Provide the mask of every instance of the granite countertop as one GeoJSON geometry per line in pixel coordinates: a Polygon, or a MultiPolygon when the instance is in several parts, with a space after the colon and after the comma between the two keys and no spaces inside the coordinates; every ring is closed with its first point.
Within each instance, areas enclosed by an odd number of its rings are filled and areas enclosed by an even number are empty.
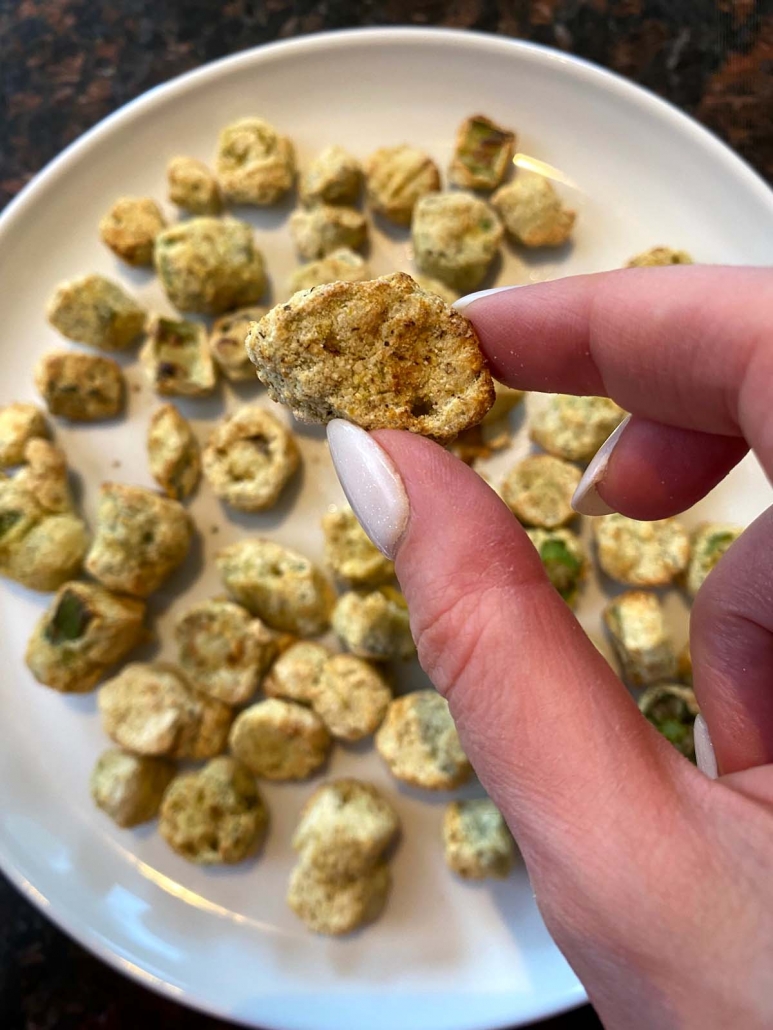
{"type": "MultiPolygon", "coordinates": [[[[218,57],[279,38],[356,25],[438,25],[479,30],[533,40],[591,59],[653,90],[690,113],[732,146],[768,180],[773,182],[773,4],[768,0],[318,0],[226,0],[216,5],[200,0],[180,4],[157,0],[0,0],[0,207],[69,142],[119,106],[158,83],[218,57]]],[[[156,997],[107,968],[59,932],[0,877],[0,1025],[6,1030],[131,1030],[139,1026],[213,1030],[227,1026],[156,997]]],[[[543,1024],[556,1030],[573,1030],[600,1025],[588,1008],[543,1024]]]]}

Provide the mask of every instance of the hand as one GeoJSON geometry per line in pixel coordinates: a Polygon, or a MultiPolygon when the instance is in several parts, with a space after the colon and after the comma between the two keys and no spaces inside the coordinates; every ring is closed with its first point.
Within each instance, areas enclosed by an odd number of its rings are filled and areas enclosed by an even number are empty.
{"type": "MultiPolygon", "coordinates": [[[[609,1028],[760,1028],[773,1026],[773,874],[773,659],[773,508],[754,522],[708,577],[692,608],[691,641],[695,688],[722,775],[714,781],[686,761],[646,720],[550,584],[534,547],[503,503],[478,475],[426,438],[386,430],[370,435],[344,422],[329,426],[330,447],[342,485],[369,536],[396,561],[423,667],[449,703],[473,766],[518,839],[545,922],[609,1028]]],[[[632,414],[610,452],[591,464],[578,492],[577,507],[655,520],[688,508],[722,478],[752,446],[769,477],[773,470],[773,271],[686,267],[665,270],[640,269],[567,279],[484,296],[465,307],[498,380],[522,389],[610,396],[632,414]]],[[[709,737],[699,741],[705,763],[709,737]]]]}

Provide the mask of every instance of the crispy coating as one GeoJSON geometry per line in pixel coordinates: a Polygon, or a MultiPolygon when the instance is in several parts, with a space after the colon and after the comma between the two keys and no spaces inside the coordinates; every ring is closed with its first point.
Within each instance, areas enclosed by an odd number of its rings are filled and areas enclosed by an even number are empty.
{"type": "Polygon", "coordinates": [[[179,664],[193,686],[197,689],[230,705],[241,705],[251,700],[263,675],[270,665],[277,651],[277,636],[244,608],[223,598],[216,598],[195,604],[176,621],[175,632],[179,664]]]}
{"type": "Polygon", "coordinates": [[[290,217],[290,232],[299,256],[304,260],[318,259],[342,248],[356,250],[364,246],[367,240],[367,222],[363,215],[354,208],[330,205],[321,205],[308,209],[298,209],[290,217]]]}
{"type": "Polygon", "coordinates": [[[309,207],[320,204],[355,205],[361,189],[363,174],[359,162],[339,145],[330,145],[322,150],[315,158],[301,178],[299,189],[300,198],[303,204],[309,207]]]}
{"type": "Polygon", "coordinates": [[[489,798],[451,802],[446,808],[443,821],[443,840],[446,865],[454,872],[466,879],[480,880],[488,878],[506,878],[511,871],[516,857],[515,843],[502,815],[489,798]]]}
{"type": "Polygon", "coordinates": [[[644,691],[638,700],[639,709],[653,726],[683,755],[694,763],[696,761],[693,730],[695,719],[699,712],[699,708],[693,689],[673,684],[664,684],[650,687],[644,691]]]}
{"type": "Polygon", "coordinates": [[[311,931],[322,935],[337,936],[344,935],[372,922],[380,916],[385,906],[391,886],[391,874],[388,866],[383,862],[361,876],[342,882],[332,881],[318,873],[314,866],[302,859],[294,868],[289,882],[287,900],[289,906],[311,931]]]}
{"type": "Polygon", "coordinates": [[[269,310],[264,307],[245,307],[229,313],[216,320],[213,325],[209,338],[209,347],[212,357],[222,373],[232,382],[255,381],[255,371],[247,353],[245,345],[246,338],[251,322],[260,320],[269,310]]]}
{"type": "Polygon", "coordinates": [[[654,247],[631,258],[627,263],[627,267],[651,267],[666,266],[678,264],[693,264],[693,259],[688,252],[667,247],[654,247]]]}
{"type": "Polygon", "coordinates": [[[319,677],[312,685],[310,697],[312,708],[320,716],[333,737],[350,742],[358,741],[374,733],[381,724],[392,699],[392,692],[382,673],[369,662],[350,654],[339,654],[330,657],[325,663],[319,677]]]}
{"type": "Polygon", "coordinates": [[[495,402],[491,409],[487,412],[482,421],[482,425],[491,425],[503,419],[516,407],[522,402],[525,396],[525,391],[510,388],[495,380],[494,384],[495,390],[495,402]]]}
{"type": "Polygon", "coordinates": [[[34,374],[35,384],[51,414],[76,422],[91,422],[117,417],[125,408],[126,386],[123,373],[116,362],[109,358],[70,351],[46,353],[37,363],[34,374]]]}
{"type": "Polygon", "coordinates": [[[609,602],[604,611],[603,618],[613,646],[621,665],[624,678],[634,686],[646,686],[675,678],[676,661],[670,636],[666,627],[665,613],[657,595],[641,591],[630,591],[620,595],[609,602]]]}
{"type": "Polygon", "coordinates": [[[576,220],[576,212],[564,207],[561,198],[550,181],[540,175],[520,173],[515,180],[500,187],[492,197],[492,203],[502,220],[508,233],[520,244],[528,248],[561,246],[569,239],[576,220]]]}
{"type": "Polygon", "coordinates": [[[452,289],[439,280],[419,273],[411,275],[416,283],[426,292],[437,296],[450,306],[460,297],[458,291],[452,289]]]}
{"type": "Polygon", "coordinates": [[[347,650],[360,657],[376,660],[405,659],[412,657],[417,651],[411,634],[408,607],[400,591],[386,584],[369,593],[350,591],[340,596],[333,610],[331,622],[335,632],[347,650]]]}
{"type": "Polygon", "coordinates": [[[691,556],[685,575],[685,587],[690,597],[694,598],[710,573],[722,557],[743,531],[743,526],[721,523],[704,523],[695,530],[691,539],[691,556]]]}
{"type": "Polygon", "coordinates": [[[508,173],[515,149],[515,135],[512,131],[502,128],[484,115],[477,115],[467,118],[458,129],[455,150],[449,170],[449,182],[464,189],[492,190],[499,186],[508,173]]]}
{"type": "Polygon", "coordinates": [[[564,525],[577,516],[571,506],[571,500],[582,476],[576,467],[563,460],[550,455],[531,455],[514,466],[506,476],[501,487],[501,496],[519,520],[525,525],[554,529],[564,525]]]}
{"type": "Polygon", "coordinates": [[[173,319],[157,316],[149,322],[147,339],[140,352],[140,359],[149,382],[157,394],[169,396],[205,396],[212,393],[217,383],[216,369],[208,346],[206,330],[202,325],[187,320],[173,319]]]}
{"type": "Polygon", "coordinates": [[[531,439],[549,453],[569,461],[588,462],[625,417],[626,412],[610,399],[601,397],[581,397],[558,394],[552,396],[543,408],[533,416],[529,426],[531,439]]]}
{"type": "Polygon", "coordinates": [[[64,693],[83,693],[92,690],[113,665],[122,660],[145,636],[143,624],[146,606],[142,601],[115,595],[95,584],[73,581],[62,586],[52,601],[50,607],[39,619],[27,646],[26,664],[38,682],[64,693]]]}
{"type": "Polygon", "coordinates": [[[147,445],[150,470],[153,477],[168,497],[181,501],[192,494],[198,484],[201,473],[201,458],[199,444],[188,422],[173,404],[166,404],[158,407],[151,417],[148,430],[147,445]]]}
{"type": "Polygon", "coordinates": [[[677,658],[677,674],[679,681],[691,687],[693,683],[693,674],[690,645],[689,640],[679,652],[677,658]]]}
{"type": "Polygon", "coordinates": [[[572,531],[564,528],[550,530],[536,528],[527,530],[527,535],[537,550],[549,579],[552,584],[570,606],[575,607],[580,583],[587,573],[588,557],[585,548],[580,537],[572,531]]]}
{"type": "Polygon", "coordinates": [[[322,527],[325,540],[325,560],[337,581],[348,587],[376,587],[394,578],[394,563],[383,555],[370,540],[349,506],[343,506],[336,511],[326,513],[322,519],[322,527]]]}
{"type": "Polygon", "coordinates": [[[456,788],[468,780],[472,773],[472,768],[462,748],[447,702],[432,689],[417,691],[397,698],[391,702],[384,721],[375,736],[376,748],[394,776],[402,782],[432,790],[448,790],[456,788]]]}
{"type": "Polygon", "coordinates": [[[690,556],[690,542],[686,529],[675,519],[671,518],[648,522],[640,522],[615,513],[593,519],[593,529],[599,565],[604,573],[619,582],[629,586],[667,586],[686,569],[690,556]]]}
{"type": "Polygon", "coordinates": [[[187,555],[192,537],[192,525],[183,507],[176,501],[141,487],[106,482],[100,489],[96,534],[86,560],[86,569],[96,579],[110,589],[145,598],[153,593],[183,561],[187,555]]]}
{"type": "Polygon", "coordinates": [[[190,157],[178,156],[171,159],[167,166],[167,175],[169,198],[171,202],[193,215],[217,215],[223,207],[216,179],[212,171],[202,162],[190,157]]]}
{"type": "Polygon", "coordinates": [[[227,203],[264,206],[274,204],[292,188],[295,177],[295,151],[290,139],[278,133],[272,125],[260,118],[243,118],[225,127],[220,133],[215,164],[221,190],[227,203]]]}
{"type": "Polygon", "coordinates": [[[29,441],[36,438],[47,439],[51,434],[43,412],[34,404],[23,402],[15,402],[0,409],[0,468],[11,468],[23,463],[26,446],[29,441]]]}
{"type": "Polygon", "coordinates": [[[231,218],[198,217],[174,225],[157,237],[154,253],[154,263],[161,282],[171,303],[181,311],[215,315],[259,301],[266,287],[266,276],[263,256],[255,243],[251,226],[231,218]]]}
{"type": "Polygon", "coordinates": [[[118,199],[101,220],[99,224],[100,239],[121,259],[132,266],[149,266],[153,264],[153,254],[155,239],[167,225],[157,203],[149,198],[122,197],[118,199]]]}
{"type": "Polygon", "coordinates": [[[274,506],[283,490],[300,465],[300,452],[294,436],[283,423],[257,404],[251,404],[240,408],[221,422],[211,435],[203,454],[203,468],[205,476],[217,497],[238,510],[250,512],[264,511],[274,506]]]}
{"type": "Polygon", "coordinates": [[[287,404],[300,421],[327,422],[340,416],[367,429],[400,428],[446,440],[479,421],[494,402],[493,382],[470,322],[436,297],[425,293],[405,272],[358,284],[340,282],[295,294],[288,303],[273,308],[247,335],[247,350],[273,400],[287,404]]]}
{"type": "Polygon", "coordinates": [[[400,225],[410,225],[414,209],[418,201],[427,194],[440,189],[440,174],[435,162],[425,153],[413,146],[403,145],[378,148],[365,162],[366,187],[368,203],[375,212],[400,225]]]}
{"type": "Polygon", "coordinates": [[[225,748],[232,719],[231,709],[227,705],[192,688],[179,669],[168,663],[130,663],[116,676],[103,685],[98,694],[98,705],[105,733],[119,746],[132,753],[183,759],[208,759],[220,754],[225,748]]]}
{"type": "Polygon", "coordinates": [[[95,804],[121,828],[130,828],[154,819],[158,813],[164,792],[175,774],[175,767],[172,762],[159,758],[132,755],[117,749],[110,749],[101,754],[91,774],[90,785],[91,794],[95,804]]]}
{"type": "Polygon", "coordinates": [[[504,230],[497,214],[487,202],[469,193],[457,191],[432,194],[423,198],[417,203],[412,222],[412,238],[415,262],[420,271],[441,281],[455,290],[465,293],[475,290],[484,278],[498,252],[504,236],[504,230]]]}
{"type": "Polygon", "coordinates": [[[294,271],[289,281],[290,290],[292,294],[315,287],[335,282],[364,282],[373,278],[372,273],[362,256],[346,248],[341,248],[320,259],[303,265],[294,271]]]}
{"type": "Polygon", "coordinates": [[[170,847],[188,861],[201,865],[236,864],[257,852],[265,839],[269,819],[268,810],[249,771],[240,763],[232,758],[223,756],[211,760],[202,769],[176,776],[165,792],[160,813],[159,832],[170,847]]]}
{"type": "Polygon", "coordinates": [[[233,724],[229,738],[230,751],[251,770],[254,775],[274,781],[302,780],[308,777],[325,763],[331,747],[331,738],[322,720],[311,710],[295,703],[270,697],[251,706],[239,714],[233,724]]]}
{"type": "Polygon", "coordinates": [[[301,704],[311,705],[313,689],[320,677],[325,664],[332,654],[328,648],[318,643],[307,641],[295,642],[281,654],[271,667],[262,685],[263,692],[269,697],[276,697],[297,702],[301,704]]]}
{"type": "Polygon", "coordinates": [[[145,328],[146,313],[121,287],[101,275],[94,274],[63,283],[57,288],[46,309],[46,314],[50,324],[67,338],[106,351],[122,351],[131,347],[145,328]]]}

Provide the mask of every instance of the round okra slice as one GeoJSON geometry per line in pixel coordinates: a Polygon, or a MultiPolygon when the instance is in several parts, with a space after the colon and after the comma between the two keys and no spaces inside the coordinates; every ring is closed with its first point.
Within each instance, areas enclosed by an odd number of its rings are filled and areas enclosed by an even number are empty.
{"type": "Polygon", "coordinates": [[[671,684],[663,684],[650,687],[643,692],[638,700],[638,707],[650,723],[683,755],[694,763],[696,761],[693,730],[695,719],[700,712],[693,690],[688,687],[671,684]]]}
{"type": "Polygon", "coordinates": [[[667,586],[685,571],[690,557],[690,541],[687,532],[680,522],[672,518],[643,523],[615,513],[593,519],[593,529],[599,565],[606,574],[620,583],[631,586],[667,586]]]}
{"type": "Polygon", "coordinates": [[[232,382],[256,381],[255,371],[247,353],[245,343],[250,324],[260,320],[269,310],[263,307],[246,307],[228,313],[215,321],[209,338],[209,347],[212,357],[222,373],[232,382]]]}
{"type": "Polygon", "coordinates": [[[360,876],[344,881],[331,880],[318,872],[310,862],[301,859],[292,872],[288,889],[287,901],[289,906],[311,931],[322,935],[335,936],[345,935],[372,922],[379,917],[385,906],[391,886],[391,874],[387,863],[381,863],[360,876]]]}
{"type": "Polygon", "coordinates": [[[123,373],[116,362],[108,358],[71,351],[49,352],[43,356],[36,365],[34,376],[35,384],[51,414],[76,422],[91,422],[115,418],[123,412],[125,405],[126,385],[123,373]]]}
{"type": "Polygon", "coordinates": [[[170,160],[167,166],[167,176],[169,196],[170,201],[189,213],[195,215],[217,215],[223,206],[216,179],[212,171],[202,162],[190,157],[178,156],[170,160]]]}
{"type": "Polygon", "coordinates": [[[597,397],[579,397],[559,394],[552,396],[541,410],[534,415],[529,426],[531,439],[549,453],[569,461],[588,462],[625,417],[625,411],[609,398],[597,397]]]}
{"type": "Polygon", "coordinates": [[[451,802],[445,810],[443,822],[443,837],[445,861],[449,868],[464,879],[479,880],[490,878],[506,878],[511,871],[516,859],[515,843],[502,815],[489,798],[451,802]]]}
{"type": "Polygon", "coordinates": [[[330,205],[319,205],[309,209],[299,209],[293,213],[290,219],[290,232],[299,256],[304,260],[319,259],[341,248],[356,250],[364,246],[367,240],[367,222],[363,215],[354,208],[330,205]]]}
{"type": "Polygon", "coordinates": [[[165,318],[158,316],[150,322],[146,341],[140,353],[140,358],[149,382],[155,391],[161,395],[182,396],[205,396],[212,393],[217,383],[216,369],[208,347],[205,327],[200,324],[186,320],[165,318]]]}
{"type": "Polygon", "coordinates": [[[227,203],[263,206],[275,204],[293,187],[295,176],[295,154],[293,145],[289,138],[282,135],[269,123],[260,118],[243,118],[225,127],[220,134],[215,162],[218,182],[227,203]]]}
{"type": "Polygon", "coordinates": [[[528,248],[561,246],[569,239],[576,220],[576,212],[565,208],[557,191],[549,180],[540,175],[520,172],[515,180],[500,187],[492,198],[492,202],[510,236],[518,243],[528,248]]]}
{"type": "Polygon", "coordinates": [[[349,506],[343,506],[336,511],[326,513],[321,520],[325,543],[325,561],[338,582],[350,587],[376,587],[394,578],[394,563],[383,555],[370,540],[349,506]]]}
{"type": "Polygon", "coordinates": [[[332,736],[337,739],[354,742],[373,734],[382,723],[392,698],[392,692],[382,673],[373,665],[362,659],[350,654],[338,654],[328,658],[310,690],[310,701],[313,709],[322,719],[332,736]]]}
{"type": "Polygon", "coordinates": [[[132,266],[152,266],[155,240],[165,227],[166,223],[161,211],[156,202],[149,198],[122,197],[118,199],[100,221],[99,232],[101,240],[121,259],[132,266]]]}
{"type": "Polygon", "coordinates": [[[693,264],[693,259],[689,253],[685,251],[662,246],[657,246],[636,255],[627,262],[627,267],[659,267],[680,264],[693,264]]]}
{"type": "Polygon", "coordinates": [[[532,455],[519,462],[506,476],[501,485],[501,497],[523,525],[552,529],[559,528],[575,518],[576,514],[570,503],[581,478],[580,470],[564,460],[548,455],[532,455]]]}
{"type": "Polygon", "coordinates": [[[308,207],[320,204],[354,205],[359,197],[363,176],[362,169],[358,161],[339,145],[330,145],[322,150],[315,158],[301,178],[299,192],[302,203],[308,207]]]}
{"type": "Polygon", "coordinates": [[[49,323],[67,338],[106,351],[122,351],[131,347],[145,329],[146,313],[121,287],[101,275],[93,274],[82,278],[62,283],[56,290],[47,307],[46,313],[49,323]]]}
{"type": "Polygon", "coordinates": [[[550,582],[572,608],[576,604],[579,586],[587,571],[588,557],[581,539],[577,534],[567,529],[548,530],[537,528],[527,530],[527,534],[538,552],[550,582]]]}
{"type": "Polygon", "coordinates": [[[438,280],[464,294],[475,290],[484,278],[498,252],[504,236],[504,230],[496,212],[486,201],[469,193],[457,191],[428,194],[417,203],[411,227],[415,263],[421,272],[438,280]]]}
{"type": "Polygon", "coordinates": [[[148,431],[147,444],[150,470],[153,477],[168,496],[177,500],[183,500],[192,494],[198,484],[201,473],[201,458],[199,445],[190,425],[173,404],[165,404],[158,408],[151,417],[148,431]]]}
{"type": "Polygon", "coordinates": [[[0,409],[0,468],[11,468],[23,464],[26,446],[30,440],[39,438],[48,439],[50,435],[50,430],[43,412],[34,404],[23,402],[14,402],[0,409]]]}
{"type": "Polygon", "coordinates": [[[309,641],[300,641],[293,644],[280,655],[271,667],[262,685],[263,692],[269,697],[280,698],[311,706],[314,688],[321,675],[325,664],[332,655],[331,651],[323,645],[309,641]]]}
{"type": "Polygon", "coordinates": [[[398,698],[391,702],[384,721],[375,736],[376,748],[396,779],[414,786],[432,790],[451,790],[465,783],[472,775],[472,768],[463,750],[447,702],[432,689],[418,691],[398,698]]]}
{"type": "Polygon", "coordinates": [[[673,679],[676,672],[676,659],[662,604],[656,594],[640,591],[628,591],[611,600],[604,610],[603,618],[613,646],[620,663],[624,680],[635,686],[646,686],[673,679]]]}
{"type": "Polygon", "coordinates": [[[319,286],[336,282],[363,282],[373,279],[372,273],[362,256],[347,248],[340,248],[318,260],[312,261],[296,269],[290,277],[289,285],[292,295],[319,286]]]}
{"type": "Polygon", "coordinates": [[[515,148],[515,133],[503,128],[484,115],[474,115],[464,120],[458,131],[455,149],[449,171],[449,181],[460,188],[478,190],[493,190],[505,179],[510,168],[515,148]]]}
{"type": "Polygon", "coordinates": [[[414,209],[418,201],[427,194],[439,190],[441,184],[439,171],[433,160],[422,151],[407,144],[380,148],[370,155],[365,164],[367,200],[372,210],[398,225],[410,225],[414,209]]]}
{"type": "Polygon", "coordinates": [[[133,755],[118,749],[110,749],[101,754],[91,774],[90,791],[95,804],[121,828],[130,828],[154,819],[158,813],[164,792],[175,774],[175,767],[173,763],[164,759],[133,755]]]}
{"type": "Polygon", "coordinates": [[[417,652],[411,633],[407,604],[401,592],[390,586],[383,586],[373,591],[366,593],[351,591],[341,595],[335,605],[331,620],[334,631],[346,649],[358,657],[376,660],[405,659],[412,657],[417,652]]]}
{"type": "Polygon", "coordinates": [[[730,547],[743,532],[743,527],[734,524],[718,523],[704,523],[696,529],[691,538],[691,556],[685,575],[685,587],[690,597],[694,598],[710,573],[730,547]]]}
{"type": "Polygon", "coordinates": [[[231,752],[256,776],[275,781],[290,781],[306,779],[326,762],[331,746],[331,738],[322,720],[311,710],[293,702],[270,698],[253,705],[241,712],[234,721],[229,738],[231,752]]]}

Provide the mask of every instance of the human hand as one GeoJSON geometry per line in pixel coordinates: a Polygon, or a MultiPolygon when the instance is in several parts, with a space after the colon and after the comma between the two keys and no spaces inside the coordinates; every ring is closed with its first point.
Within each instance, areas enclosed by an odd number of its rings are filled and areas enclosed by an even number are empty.
{"type": "MultiPolygon", "coordinates": [[[[649,724],[547,579],[537,552],[505,505],[477,474],[427,439],[388,430],[369,434],[343,422],[329,425],[330,449],[344,490],[368,534],[396,562],[423,668],[449,702],[470,761],[518,839],[544,919],[608,1028],[732,1027],[752,1030],[773,1025],[773,876],[773,561],[773,508],[757,519],[716,566],[696,598],[690,621],[694,685],[722,776],[714,780],[690,764],[649,724]]],[[[773,472],[773,271],[696,267],[637,269],[561,280],[484,296],[465,306],[497,379],[519,389],[610,396],[633,415],[586,473],[575,500],[580,512],[614,511],[639,519],[664,518],[693,505],[753,447],[769,478],[773,472]]],[[[712,760],[708,734],[696,727],[701,764],[708,769],[712,760]]]]}

